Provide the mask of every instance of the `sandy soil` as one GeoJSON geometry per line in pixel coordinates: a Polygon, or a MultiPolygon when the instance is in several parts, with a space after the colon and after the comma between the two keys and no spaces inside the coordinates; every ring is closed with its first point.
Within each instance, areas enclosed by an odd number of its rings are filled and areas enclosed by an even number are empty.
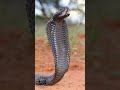
{"type": "MultiPolygon", "coordinates": [[[[85,62],[83,56],[85,50],[84,49],[84,43],[80,43],[80,42],[76,45],[79,45],[80,48],[77,48],[79,49],[71,53],[71,58],[70,67],[68,71],[65,75],[63,79],[58,83],[52,86],[37,86],[36,84],[35,89],[36,90],[85,90],[85,62]]],[[[54,65],[52,53],[50,48],[46,39],[40,38],[36,38],[35,43],[35,71],[36,73],[49,74],[54,73],[54,65]]],[[[83,35],[78,37],[82,38],[85,36],[83,35]]]]}

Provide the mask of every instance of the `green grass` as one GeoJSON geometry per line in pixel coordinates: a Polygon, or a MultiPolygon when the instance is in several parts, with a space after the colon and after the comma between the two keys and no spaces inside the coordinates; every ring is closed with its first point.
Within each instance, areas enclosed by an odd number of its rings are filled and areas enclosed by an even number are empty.
{"type": "Polygon", "coordinates": [[[35,37],[42,37],[47,38],[46,32],[45,27],[46,29],[45,24],[37,24],[35,27],[35,37]]]}

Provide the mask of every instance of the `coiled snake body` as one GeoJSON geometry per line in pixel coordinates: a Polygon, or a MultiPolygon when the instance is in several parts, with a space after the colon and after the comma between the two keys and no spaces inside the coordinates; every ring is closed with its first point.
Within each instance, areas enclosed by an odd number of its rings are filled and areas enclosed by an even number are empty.
{"type": "MultiPolygon", "coordinates": [[[[35,74],[35,84],[42,85],[52,85],[60,81],[61,80],[68,69],[69,68],[70,56],[70,52],[69,39],[67,25],[65,20],[63,19],[69,16],[69,14],[67,14],[68,10],[69,10],[68,7],[64,7],[57,11],[53,16],[48,22],[46,27],[47,37],[48,35],[48,40],[49,42],[53,53],[55,65],[55,72],[54,74],[49,76],[45,75],[43,75],[35,74]]],[[[27,14],[30,25],[31,30],[34,35],[35,30],[34,32],[34,22],[31,21],[34,21],[32,17],[34,13],[32,11],[34,7],[34,0],[27,0],[26,8],[27,12],[27,14]]]]}

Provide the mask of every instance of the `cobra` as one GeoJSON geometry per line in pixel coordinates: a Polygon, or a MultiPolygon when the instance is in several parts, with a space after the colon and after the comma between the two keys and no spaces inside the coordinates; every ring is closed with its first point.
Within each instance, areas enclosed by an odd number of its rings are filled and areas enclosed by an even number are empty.
{"type": "MultiPolygon", "coordinates": [[[[35,84],[40,85],[53,85],[60,81],[68,70],[70,61],[70,49],[69,38],[67,26],[66,22],[67,21],[63,20],[71,14],[68,14],[69,8],[65,6],[65,7],[62,8],[57,11],[51,18],[47,23],[46,27],[47,37],[51,47],[53,53],[54,59],[55,69],[55,73],[49,76],[47,75],[35,74],[35,84]]],[[[34,27],[35,23],[34,25],[34,19],[33,21],[34,17],[33,13],[34,11],[34,0],[27,0],[26,9],[29,22],[30,28],[33,34],[35,33],[34,27]]]]}

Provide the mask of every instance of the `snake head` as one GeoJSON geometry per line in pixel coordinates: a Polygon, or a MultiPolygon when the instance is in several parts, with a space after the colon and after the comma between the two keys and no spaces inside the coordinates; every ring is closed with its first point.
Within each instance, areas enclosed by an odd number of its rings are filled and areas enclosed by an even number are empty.
{"type": "Polygon", "coordinates": [[[67,6],[60,8],[53,16],[53,18],[56,22],[56,20],[60,21],[69,16],[71,14],[68,14],[69,8],[67,6]]]}

